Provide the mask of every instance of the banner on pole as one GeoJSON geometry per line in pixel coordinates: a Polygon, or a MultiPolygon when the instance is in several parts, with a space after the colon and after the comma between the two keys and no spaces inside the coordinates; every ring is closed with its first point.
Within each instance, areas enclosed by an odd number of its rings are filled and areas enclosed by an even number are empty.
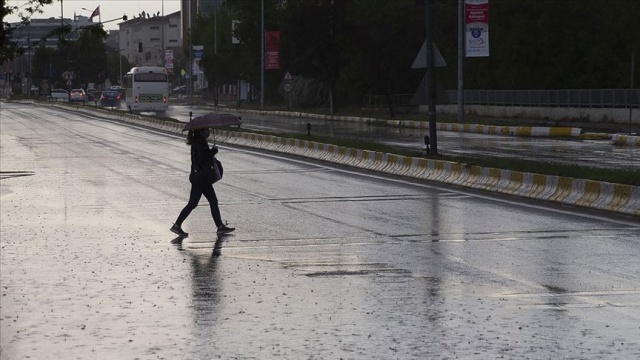
{"type": "Polygon", "coordinates": [[[203,74],[203,73],[200,67],[200,62],[202,58],[204,51],[204,46],[200,45],[193,45],[192,49],[193,53],[193,57],[192,72],[193,75],[203,74]]]}
{"type": "Polygon", "coordinates": [[[489,25],[488,18],[489,0],[465,0],[465,30],[466,34],[465,53],[465,57],[489,57],[489,33],[488,29],[489,25]]]}
{"type": "Polygon", "coordinates": [[[169,70],[169,69],[173,69],[173,50],[165,50],[164,58],[165,64],[165,68],[169,70]]]}
{"type": "Polygon", "coordinates": [[[265,59],[265,70],[271,70],[280,69],[279,56],[279,45],[280,31],[265,31],[265,50],[266,54],[265,59]]]}

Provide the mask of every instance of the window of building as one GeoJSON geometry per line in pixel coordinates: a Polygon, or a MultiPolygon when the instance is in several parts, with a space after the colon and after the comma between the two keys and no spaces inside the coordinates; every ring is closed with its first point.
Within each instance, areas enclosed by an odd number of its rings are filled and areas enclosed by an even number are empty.
{"type": "Polygon", "coordinates": [[[179,42],[175,39],[171,39],[170,38],[169,43],[176,43],[179,42]]]}
{"type": "Polygon", "coordinates": [[[150,30],[158,30],[161,28],[158,26],[150,26],[150,30]]]}
{"type": "Polygon", "coordinates": [[[150,38],[150,41],[153,42],[159,42],[160,40],[160,38],[150,38]]]}
{"type": "Polygon", "coordinates": [[[169,24],[169,28],[177,28],[177,24],[169,24]]]}

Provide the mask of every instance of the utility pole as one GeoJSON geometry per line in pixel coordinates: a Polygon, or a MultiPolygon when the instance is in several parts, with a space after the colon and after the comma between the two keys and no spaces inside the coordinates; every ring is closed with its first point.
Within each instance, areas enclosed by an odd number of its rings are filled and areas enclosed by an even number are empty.
{"type": "Polygon", "coordinates": [[[457,118],[460,123],[464,122],[465,113],[464,112],[464,105],[465,101],[464,96],[464,66],[465,32],[464,23],[465,11],[464,6],[465,0],[458,0],[458,70],[457,109],[457,118]]]}
{"type": "Polygon", "coordinates": [[[165,20],[166,20],[164,16],[164,0],[162,0],[161,6],[162,14],[161,20],[162,32],[162,53],[161,55],[163,66],[165,66],[165,60],[166,62],[165,55],[165,20]]]}
{"type": "Polygon", "coordinates": [[[264,94],[265,90],[264,71],[264,45],[265,47],[264,38],[264,0],[261,0],[261,26],[260,30],[261,54],[260,70],[261,78],[260,104],[260,108],[264,110],[264,94]]]}
{"type": "Polygon", "coordinates": [[[425,8],[426,36],[426,48],[427,82],[428,115],[431,151],[431,153],[438,156],[436,125],[436,110],[435,73],[433,43],[433,24],[434,20],[433,11],[433,0],[425,0],[425,8]]]}
{"type": "Polygon", "coordinates": [[[631,76],[630,81],[629,100],[629,133],[631,136],[632,132],[632,110],[633,110],[631,98],[633,93],[634,83],[634,78],[635,56],[635,52],[632,52],[631,63],[631,76]]]}
{"type": "Polygon", "coordinates": [[[191,1],[189,1],[188,25],[189,39],[189,60],[190,58],[189,67],[189,71],[188,88],[188,94],[190,101],[190,106],[193,106],[193,96],[192,91],[193,85],[193,53],[192,42],[191,19],[191,10],[192,8],[191,1]]]}

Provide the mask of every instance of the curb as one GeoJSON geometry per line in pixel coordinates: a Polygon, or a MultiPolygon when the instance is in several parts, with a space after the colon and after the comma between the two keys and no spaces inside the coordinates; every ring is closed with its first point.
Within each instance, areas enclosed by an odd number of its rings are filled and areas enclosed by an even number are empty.
{"type": "MultiPolygon", "coordinates": [[[[447,123],[437,122],[437,130],[445,131],[478,133],[492,135],[514,136],[525,137],[548,137],[579,138],[582,132],[582,128],[564,127],[511,126],[504,126],[473,124],[447,123]]],[[[348,116],[332,115],[326,115],[309,113],[282,111],[274,111],[243,109],[233,109],[232,112],[240,112],[263,115],[275,115],[289,117],[317,119],[332,121],[355,122],[370,124],[373,123],[385,124],[392,127],[398,127],[418,129],[428,129],[429,125],[427,121],[404,120],[391,120],[372,118],[348,116]]]]}
{"type": "MultiPolygon", "coordinates": [[[[349,148],[303,140],[225,130],[218,130],[216,136],[219,143],[249,147],[301,156],[358,168],[417,179],[433,181],[528,198],[640,217],[640,187],[631,185],[611,183],[591,180],[562,177],[475,166],[446,161],[420,158],[349,148]]],[[[182,133],[183,123],[158,119],[151,119],[128,113],[104,112],[100,115],[113,119],[148,126],[175,133],[182,133]]],[[[97,109],[85,109],[78,107],[77,111],[94,115],[97,109]]]]}
{"type": "Polygon", "coordinates": [[[604,133],[583,133],[579,136],[581,140],[611,140],[612,138],[612,134],[604,133]]]}
{"type": "Polygon", "coordinates": [[[637,147],[640,146],[640,136],[636,136],[619,134],[613,134],[612,137],[612,142],[614,145],[623,146],[637,147]]]}

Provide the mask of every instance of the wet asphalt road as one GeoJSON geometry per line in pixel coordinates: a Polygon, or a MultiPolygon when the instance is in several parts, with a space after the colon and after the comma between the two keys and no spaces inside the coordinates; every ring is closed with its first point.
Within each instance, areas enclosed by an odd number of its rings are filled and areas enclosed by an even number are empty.
{"type": "Polygon", "coordinates": [[[48,109],[2,103],[0,112],[1,278],[0,350],[2,359],[269,359],[352,359],[497,358],[632,359],[640,356],[640,222],[635,219],[592,213],[450,188],[334,168],[327,164],[294,160],[253,151],[222,147],[219,156],[225,166],[225,177],[216,187],[224,219],[239,229],[222,240],[222,257],[211,256],[216,237],[204,198],[183,227],[192,234],[180,242],[167,230],[188,198],[189,150],[181,137],[48,109]]]}
{"type": "MultiPolygon", "coordinates": [[[[598,168],[613,168],[640,171],[640,147],[621,147],[612,145],[610,140],[592,140],[516,137],[457,132],[438,131],[438,148],[440,154],[455,156],[512,158],[517,157],[524,160],[540,161],[568,165],[579,165],[598,168]]],[[[307,134],[307,123],[311,124],[312,134],[337,137],[354,138],[384,144],[395,148],[415,150],[424,150],[424,136],[428,130],[401,128],[346,122],[239,113],[243,121],[243,128],[274,133],[290,133],[307,134]]],[[[171,107],[167,115],[188,123],[190,107],[177,105],[171,107]]],[[[195,107],[191,110],[195,116],[211,112],[207,109],[195,107]]]]}

